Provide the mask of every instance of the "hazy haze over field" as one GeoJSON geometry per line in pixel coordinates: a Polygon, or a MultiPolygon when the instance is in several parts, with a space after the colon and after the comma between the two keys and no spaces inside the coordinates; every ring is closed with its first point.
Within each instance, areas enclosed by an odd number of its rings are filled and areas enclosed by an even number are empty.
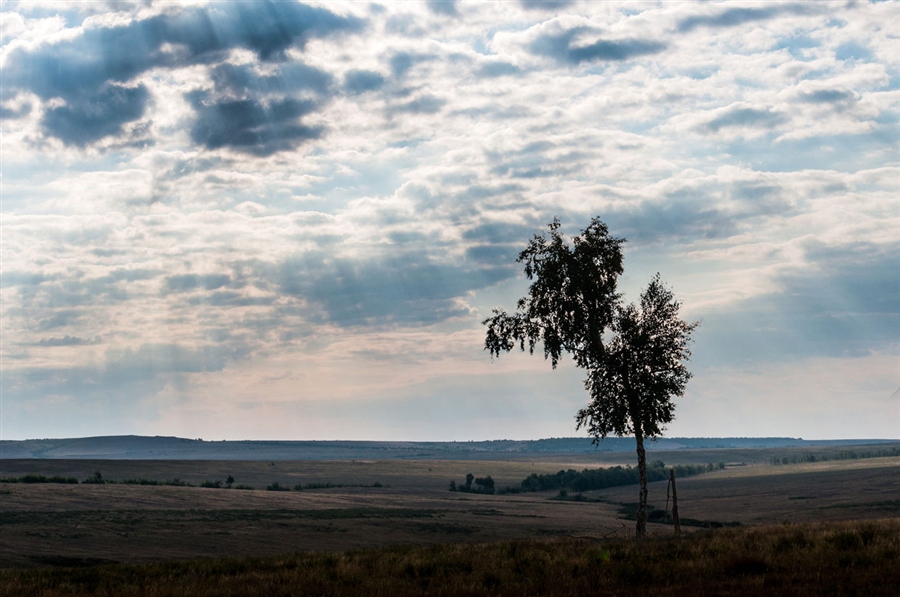
{"type": "Polygon", "coordinates": [[[686,317],[699,320],[690,384],[668,433],[683,436],[900,437],[900,126],[900,6],[894,2],[700,3],[606,2],[172,3],[8,1],[0,8],[2,165],[1,435],[4,439],[137,433],[222,438],[465,440],[573,436],[573,415],[586,400],[579,371],[515,353],[490,363],[479,323],[495,305],[511,309],[527,287],[514,258],[530,236],[558,215],[569,233],[598,216],[627,241],[622,289],[630,301],[657,270],[683,301],[686,317]]]}

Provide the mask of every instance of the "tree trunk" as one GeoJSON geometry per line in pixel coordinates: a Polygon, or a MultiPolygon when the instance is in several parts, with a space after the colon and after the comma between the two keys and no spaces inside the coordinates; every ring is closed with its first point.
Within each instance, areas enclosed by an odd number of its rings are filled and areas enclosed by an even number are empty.
{"type": "Polygon", "coordinates": [[[640,484],[639,504],[636,516],[636,538],[642,538],[646,536],[646,529],[648,513],[647,510],[648,486],[648,481],[646,463],[646,457],[643,440],[643,435],[640,426],[635,425],[635,436],[637,447],[638,465],[640,484]]]}

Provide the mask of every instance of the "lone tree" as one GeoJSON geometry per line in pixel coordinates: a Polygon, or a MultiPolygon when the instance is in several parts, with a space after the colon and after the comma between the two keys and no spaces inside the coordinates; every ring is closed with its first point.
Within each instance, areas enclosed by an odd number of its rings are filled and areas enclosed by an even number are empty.
{"type": "Polygon", "coordinates": [[[531,284],[527,296],[519,299],[514,315],[498,309],[481,323],[487,326],[485,348],[493,357],[512,350],[516,346],[533,354],[538,343],[542,344],[545,356],[555,369],[563,353],[570,353],[577,366],[588,372],[585,384],[591,402],[576,415],[576,428],[586,427],[595,444],[611,433],[618,435],[633,434],[636,440],[640,486],[636,533],[639,538],[645,536],[647,517],[647,470],[644,438],[657,438],[674,416],[673,396],[681,396],[691,375],[683,363],[690,357],[689,344],[692,332],[698,324],[679,319],[680,304],[656,275],[641,295],[640,304],[623,305],[616,289],[618,277],[623,272],[621,246],[625,240],[609,236],[607,225],[595,217],[586,229],[569,244],[559,231],[560,221],[556,219],[549,225],[549,236],[535,235],[518,257],[531,284]]]}

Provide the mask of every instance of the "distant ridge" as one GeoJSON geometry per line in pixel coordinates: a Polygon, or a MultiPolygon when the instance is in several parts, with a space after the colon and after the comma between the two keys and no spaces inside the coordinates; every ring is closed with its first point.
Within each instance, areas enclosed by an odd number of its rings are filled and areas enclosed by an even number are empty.
{"type": "MultiPolygon", "coordinates": [[[[504,440],[448,442],[328,441],[251,440],[233,441],[210,441],[172,437],[128,435],[59,439],[0,440],[0,459],[215,460],[282,460],[421,459],[464,460],[491,457],[558,454],[581,454],[595,452],[634,452],[633,438],[607,438],[595,447],[589,438],[553,438],[534,440],[504,440]]],[[[898,441],[885,439],[835,440],[805,440],[797,438],[776,437],[772,438],[663,438],[646,444],[648,451],[665,451],[693,449],[808,447],[878,444],[898,441]]]]}

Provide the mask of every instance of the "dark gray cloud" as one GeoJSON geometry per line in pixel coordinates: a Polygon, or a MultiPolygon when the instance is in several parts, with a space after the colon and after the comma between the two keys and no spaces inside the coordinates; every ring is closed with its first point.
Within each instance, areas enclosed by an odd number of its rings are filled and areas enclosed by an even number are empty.
{"type": "Polygon", "coordinates": [[[379,72],[364,70],[352,70],[347,73],[344,80],[344,87],[347,92],[354,95],[377,90],[381,88],[385,82],[384,78],[379,72]]]}
{"type": "Polygon", "coordinates": [[[246,356],[238,351],[221,346],[203,346],[195,348],[184,347],[176,344],[144,344],[137,348],[109,352],[106,357],[106,364],[100,373],[100,377],[110,381],[129,382],[153,379],[160,374],[173,373],[186,373],[212,371],[220,371],[225,367],[227,360],[246,356]]]}
{"type": "Polygon", "coordinates": [[[606,213],[604,219],[612,230],[628,239],[631,245],[638,246],[672,240],[727,237],[735,232],[741,220],[747,216],[728,213],[718,208],[705,191],[693,189],[684,191],[683,197],[676,194],[668,194],[664,197],[606,213]]]}
{"type": "Polygon", "coordinates": [[[133,269],[117,269],[113,270],[106,276],[100,278],[100,280],[111,283],[122,282],[132,282],[152,279],[162,274],[162,270],[152,269],[146,269],[137,268],[133,269]]]}
{"type": "Polygon", "coordinates": [[[510,243],[520,245],[523,250],[527,240],[544,227],[544,222],[536,222],[527,223],[485,222],[468,229],[463,234],[463,238],[468,241],[478,241],[487,244],[505,245],[510,243]]]}
{"type": "Polygon", "coordinates": [[[543,11],[556,10],[567,7],[573,4],[574,0],[519,0],[519,3],[522,8],[529,10],[539,10],[543,11]]]}
{"type": "Polygon", "coordinates": [[[489,244],[477,245],[467,248],[465,254],[468,261],[495,267],[509,266],[511,275],[515,270],[512,266],[515,262],[519,254],[524,247],[526,237],[523,237],[518,243],[510,245],[489,244]]]}
{"type": "Polygon", "coordinates": [[[399,78],[403,77],[414,64],[414,59],[412,55],[408,53],[399,53],[393,56],[392,56],[389,62],[391,70],[394,76],[399,78]]]}
{"type": "Polygon", "coordinates": [[[458,16],[457,5],[457,0],[427,0],[426,4],[429,10],[434,13],[449,16],[458,16]]]}
{"type": "Polygon", "coordinates": [[[293,149],[307,141],[320,138],[325,130],[321,127],[305,125],[299,122],[299,118],[314,111],[317,105],[314,101],[288,98],[269,102],[246,99],[241,100],[207,101],[208,93],[198,92],[190,95],[190,100],[198,115],[190,132],[193,141],[210,149],[228,147],[259,156],[266,156],[281,151],[293,149]]]}
{"type": "Polygon", "coordinates": [[[0,271],[0,287],[31,286],[37,286],[44,282],[57,278],[59,276],[48,276],[42,273],[37,273],[21,271],[0,271]]]}
{"type": "Polygon", "coordinates": [[[202,305],[228,307],[267,306],[272,304],[276,301],[274,296],[262,296],[250,297],[234,291],[218,291],[205,296],[191,298],[187,302],[192,305],[202,305]]]}
{"type": "Polygon", "coordinates": [[[37,330],[44,331],[76,324],[83,318],[85,312],[81,310],[61,309],[38,321],[37,330]]]}
{"type": "Polygon", "coordinates": [[[211,149],[226,147],[254,155],[265,156],[280,151],[292,149],[307,141],[319,138],[324,132],[323,128],[304,125],[300,120],[328,101],[333,79],[328,73],[301,63],[280,64],[275,75],[259,76],[252,67],[226,64],[218,65],[211,72],[215,89],[190,92],[187,97],[195,111],[196,119],[191,130],[191,137],[194,142],[211,149]]]}
{"type": "Polygon", "coordinates": [[[215,290],[231,283],[231,277],[226,274],[212,274],[206,275],[188,274],[170,276],[165,279],[165,285],[164,289],[166,293],[173,293],[188,292],[196,289],[215,290]]]}
{"type": "Polygon", "coordinates": [[[830,105],[838,110],[843,110],[852,107],[858,103],[860,98],[857,93],[851,90],[838,88],[836,89],[822,89],[813,91],[803,92],[798,95],[801,102],[815,104],[825,104],[830,105]]]}
{"type": "Polygon", "coordinates": [[[425,94],[407,102],[391,106],[390,112],[395,113],[428,114],[434,114],[440,111],[447,102],[443,99],[429,94],[425,94]]]}
{"type": "Polygon", "coordinates": [[[129,87],[118,85],[105,85],[94,93],[68,96],[65,105],[46,109],[42,118],[41,123],[45,132],[69,145],[82,147],[108,136],[117,136],[122,133],[123,125],[138,119],[144,114],[149,98],[149,93],[144,85],[129,87]]]}
{"type": "Polygon", "coordinates": [[[486,156],[491,164],[491,173],[496,176],[515,178],[530,179],[569,175],[581,169],[585,161],[585,155],[569,153],[555,155],[550,153],[557,148],[556,144],[550,141],[535,141],[521,148],[504,152],[492,151],[486,152],[486,156]]]}
{"type": "Polygon", "coordinates": [[[101,340],[99,335],[92,339],[89,339],[66,335],[61,338],[43,338],[36,344],[45,347],[56,347],[79,346],[84,345],[99,344],[101,340]]]}
{"type": "Polygon", "coordinates": [[[684,18],[678,24],[678,30],[682,32],[688,32],[696,28],[705,26],[716,28],[724,28],[737,26],[747,23],[771,19],[785,13],[796,14],[805,14],[813,11],[810,6],[802,4],[772,4],[754,8],[738,7],[728,8],[709,15],[695,15],[684,18]]]}
{"type": "Polygon", "coordinates": [[[244,349],[225,344],[188,347],[176,344],[145,344],[133,349],[107,351],[103,364],[97,367],[41,368],[20,369],[0,377],[0,392],[13,403],[25,404],[51,396],[78,396],[78,411],[92,413],[103,418],[123,416],[126,424],[128,417],[141,416],[142,400],[162,390],[168,385],[183,387],[189,373],[222,371],[230,361],[245,359],[247,355],[244,349]]]}
{"type": "Polygon", "coordinates": [[[788,120],[784,115],[769,109],[762,109],[742,107],[736,107],[725,111],[722,114],[700,126],[701,131],[715,133],[724,128],[735,127],[772,128],[788,120]]]}
{"type": "Polygon", "coordinates": [[[347,261],[329,259],[323,255],[306,255],[288,259],[274,267],[263,268],[281,292],[302,298],[318,306],[327,320],[341,326],[400,324],[425,325],[467,314],[456,301],[470,291],[490,286],[516,273],[507,262],[485,264],[481,259],[456,263],[432,260],[417,250],[388,259],[347,261]]]}
{"type": "Polygon", "coordinates": [[[857,95],[853,91],[844,89],[825,89],[815,91],[800,93],[800,100],[811,103],[841,103],[856,99],[857,95]]]}
{"type": "MultiPolygon", "coordinates": [[[[74,145],[84,145],[105,137],[119,134],[123,124],[142,118],[148,103],[148,93],[145,87],[127,85],[136,77],[151,68],[166,68],[220,62],[233,47],[253,50],[262,61],[284,61],[286,50],[292,47],[303,48],[308,40],[361,30],[364,22],[357,18],[340,16],[326,10],[297,2],[218,2],[207,7],[187,8],[118,26],[87,28],[79,37],[30,49],[21,48],[12,52],[3,73],[6,95],[21,90],[31,91],[43,99],[63,98],[66,105],[50,109],[42,122],[46,133],[74,145]]],[[[301,86],[321,90],[330,83],[327,75],[303,65],[285,65],[284,72],[288,90],[301,86]]],[[[263,78],[241,82],[238,67],[223,69],[216,73],[230,86],[276,84],[263,78]]],[[[239,130],[236,146],[260,153],[259,142],[248,141],[246,130],[239,130]]],[[[311,129],[297,126],[288,138],[311,138],[311,129]]],[[[284,104],[261,116],[277,116],[284,104]]],[[[215,134],[201,136],[205,142],[215,134]]],[[[199,118],[208,121],[209,113],[199,118]]],[[[293,143],[281,143],[290,148],[293,143]]]]}
{"type": "Polygon", "coordinates": [[[489,77],[489,78],[512,75],[521,73],[521,69],[515,65],[510,63],[499,61],[492,61],[482,66],[478,71],[478,75],[482,77],[489,77]]]}
{"type": "Polygon", "coordinates": [[[333,76],[326,72],[299,62],[279,64],[276,70],[277,74],[264,76],[258,75],[252,66],[244,65],[221,64],[214,67],[211,71],[216,96],[238,100],[252,94],[266,96],[273,95],[280,96],[288,93],[305,92],[314,97],[326,96],[330,93],[333,82],[333,76]]]}
{"type": "Polygon", "coordinates": [[[706,361],[731,364],[766,359],[773,361],[787,361],[814,356],[863,356],[895,344],[900,334],[900,280],[896,274],[900,267],[900,245],[882,246],[863,242],[837,246],[812,245],[807,247],[807,268],[780,275],[776,281],[781,289],[777,292],[752,298],[723,312],[702,314],[703,323],[697,337],[697,356],[706,361]]]}
{"type": "Polygon", "coordinates": [[[767,183],[756,181],[736,181],[728,184],[692,184],[671,190],[651,199],[627,202],[627,207],[619,207],[604,214],[604,218],[613,230],[629,239],[633,245],[637,245],[675,240],[724,238],[745,231],[757,218],[789,215],[797,209],[785,188],[775,183],[767,183]]]}
{"type": "Polygon", "coordinates": [[[528,49],[532,54],[548,57],[566,64],[576,65],[584,62],[599,61],[622,61],[641,56],[659,53],[666,48],[666,44],[656,41],[635,39],[601,40],[585,45],[575,45],[578,38],[593,30],[586,27],[576,27],[561,33],[540,35],[530,43],[528,49]]]}

